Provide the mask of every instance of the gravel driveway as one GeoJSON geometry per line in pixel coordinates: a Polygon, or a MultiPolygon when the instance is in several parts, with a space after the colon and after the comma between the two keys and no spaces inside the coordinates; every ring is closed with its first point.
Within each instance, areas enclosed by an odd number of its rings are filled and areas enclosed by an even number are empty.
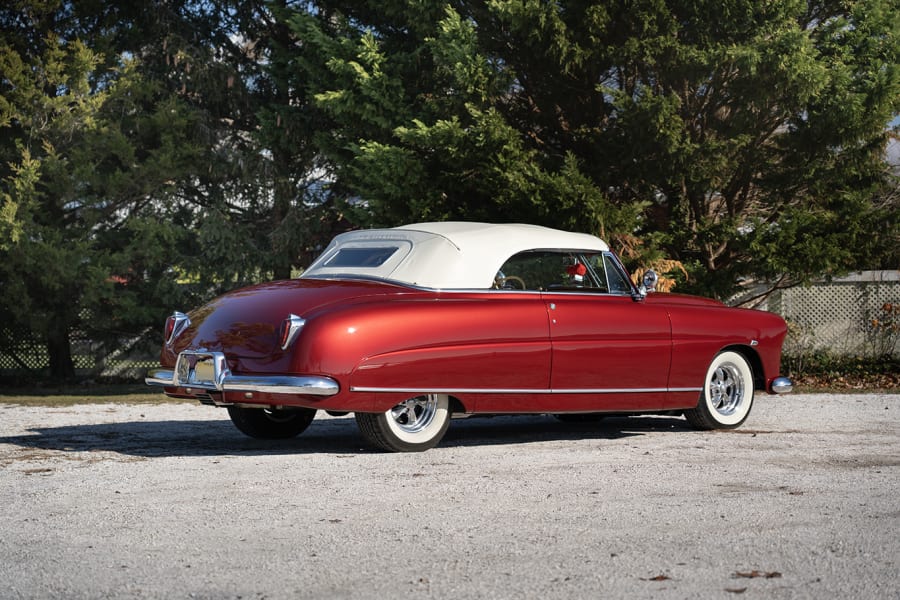
{"type": "Polygon", "coordinates": [[[299,439],[269,444],[245,438],[234,429],[223,410],[187,404],[143,405],[89,405],[50,409],[0,405],[0,597],[7,598],[674,598],[899,598],[900,589],[900,395],[761,395],[744,428],[731,432],[695,433],[678,417],[609,418],[594,425],[566,425],[546,416],[457,419],[439,448],[418,454],[387,454],[364,449],[353,419],[320,416],[299,439]]]}

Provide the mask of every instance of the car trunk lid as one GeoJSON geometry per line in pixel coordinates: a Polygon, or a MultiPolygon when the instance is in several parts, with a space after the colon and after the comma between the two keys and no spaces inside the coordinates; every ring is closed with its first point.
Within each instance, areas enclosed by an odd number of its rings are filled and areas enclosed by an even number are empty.
{"type": "Polygon", "coordinates": [[[416,293],[408,288],[386,283],[354,280],[297,279],[264,283],[230,292],[189,313],[191,324],[175,341],[170,349],[173,357],[185,349],[225,350],[234,358],[252,358],[275,357],[282,353],[279,336],[282,323],[292,314],[302,318],[322,307],[337,302],[376,296],[416,293]]]}

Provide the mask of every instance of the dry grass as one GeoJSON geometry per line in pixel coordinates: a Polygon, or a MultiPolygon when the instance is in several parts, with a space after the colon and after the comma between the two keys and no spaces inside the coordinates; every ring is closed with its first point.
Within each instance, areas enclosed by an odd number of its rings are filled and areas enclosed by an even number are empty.
{"type": "Polygon", "coordinates": [[[161,391],[154,390],[144,385],[136,384],[115,385],[111,384],[85,384],[66,386],[38,386],[15,388],[0,388],[0,404],[54,407],[87,404],[161,404],[186,401],[167,398],[161,391]]]}

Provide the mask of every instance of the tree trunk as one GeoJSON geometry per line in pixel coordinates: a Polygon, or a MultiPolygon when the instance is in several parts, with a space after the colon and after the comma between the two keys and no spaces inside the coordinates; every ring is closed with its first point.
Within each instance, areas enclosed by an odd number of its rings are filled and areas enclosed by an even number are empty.
{"type": "Polygon", "coordinates": [[[49,320],[47,332],[46,342],[50,366],[50,375],[52,379],[61,380],[75,380],[75,371],[72,357],[68,322],[64,316],[56,315],[49,320]]]}
{"type": "Polygon", "coordinates": [[[274,236],[272,245],[273,259],[273,275],[276,280],[291,279],[291,249],[288,244],[292,236],[286,229],[284,222],[289,212],[293,194],[290,178],[286,172],[288,167],[284,164],[287,160],[282,160],[279,152],[276,149],[273,153],[274,170],[276,174],[274,189],[274,204],[272,212],[272,229],[276,232],[280,231],[280,235],[274,236]]]}

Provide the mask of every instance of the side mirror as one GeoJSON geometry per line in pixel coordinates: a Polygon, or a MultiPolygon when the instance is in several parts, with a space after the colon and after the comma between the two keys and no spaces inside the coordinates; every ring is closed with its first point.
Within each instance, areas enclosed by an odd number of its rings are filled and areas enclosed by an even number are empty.
{"type": "Polygon", "coordinates": [[[656,286],[658,282],[658,276],[656,272],[652,270],[648,270],[643,276],[642,283],[640,290],[641,294],[645,295],[650,292],[654,292],[656,290],[656,286]]]}

